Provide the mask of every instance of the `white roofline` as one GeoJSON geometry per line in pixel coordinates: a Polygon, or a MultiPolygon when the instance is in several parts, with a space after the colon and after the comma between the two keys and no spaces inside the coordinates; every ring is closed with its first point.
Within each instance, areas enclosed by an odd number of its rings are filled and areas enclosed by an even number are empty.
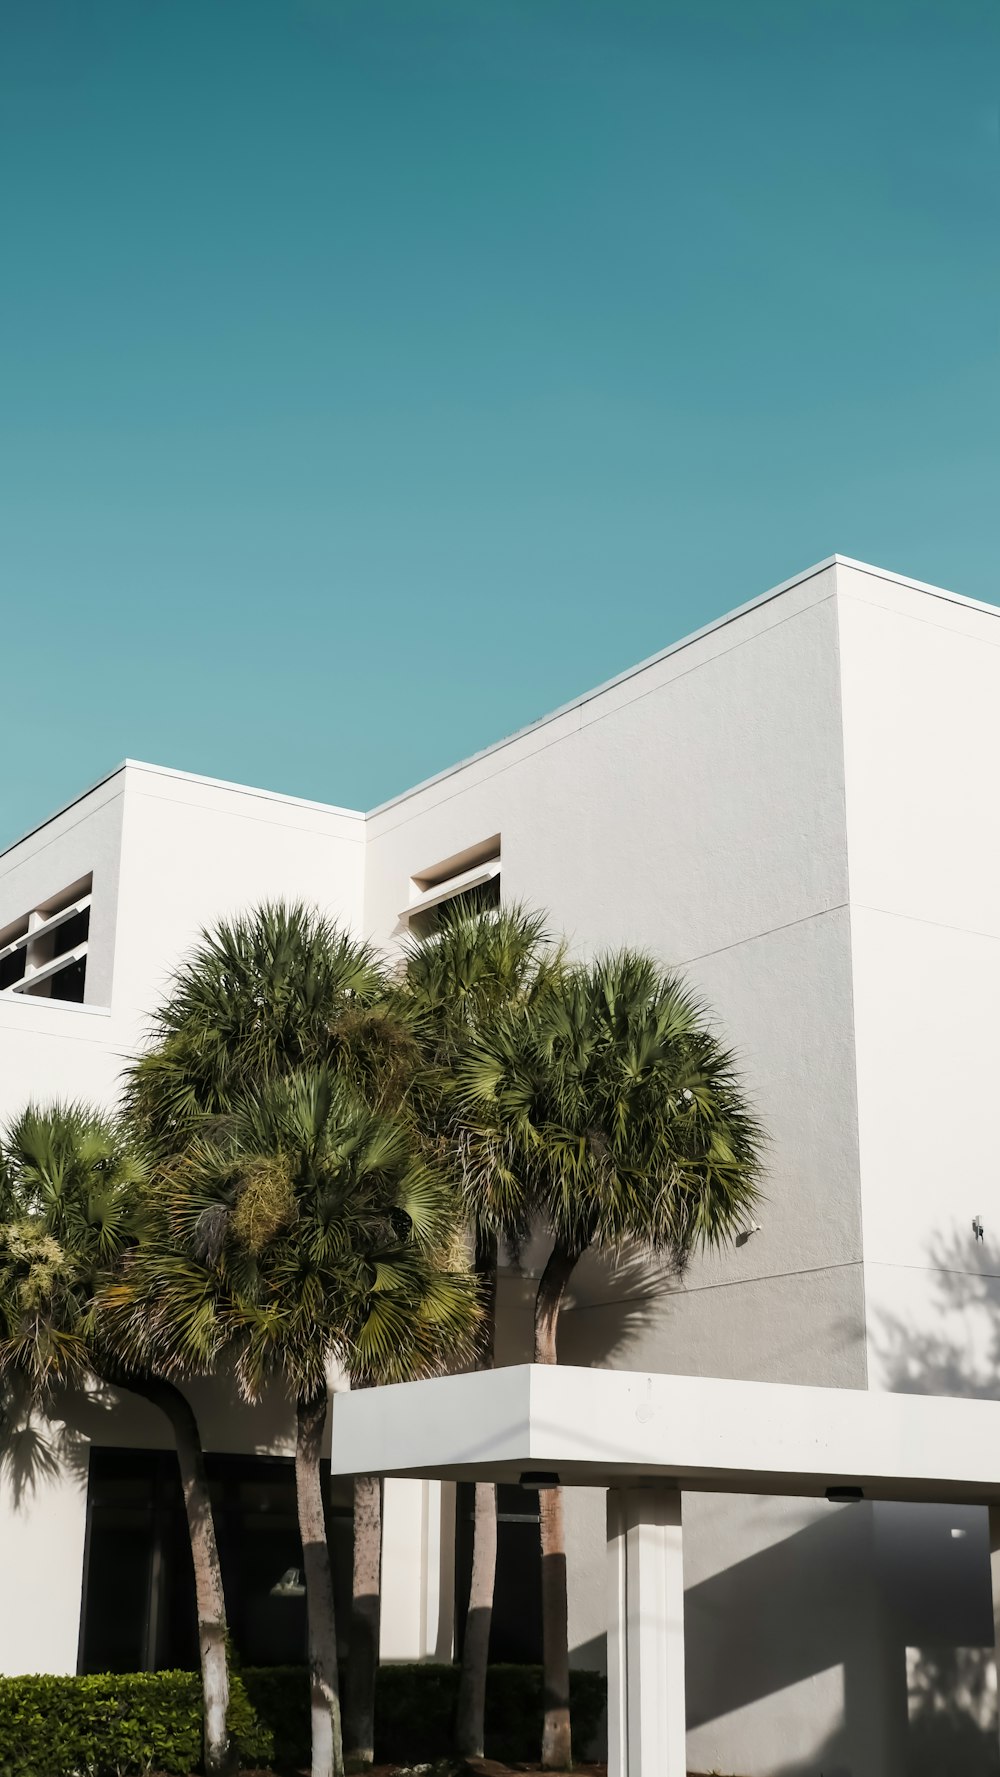
{"type": "Polygon", "coordinates": [[[838,565],[850,568],[887,582],[922,592],[947,602],[973,609],[994,617],[1000,617],[1000,605],[988,601],[975,599],[931,583],[927,583],[866,562],[837,553],[818,566],[838,565]]]}
{"type": "Polygon", "coordinates": [[[614,688],[714,632],[719,630],[799,584],[804,583],[832,565],[840,558],[831,556],[683,637],[595,687],[518,729],[369,810],[368,819],[376,816],[492,754],[582,707],[614,688]]]}
{"type": "Polygon", "coordinates": [[[832,566],[841,565],[889,583],[915,590],[955,605],[1000,618],[1000,607],[839,554],[834,553],[669,645],[577,697],[366,811],[352,809],[128,758],[21,835],[0,852],[0,860],[123,771],[135,770],[225,790],[233,790],[267,800],[360,821],[371,819],[442,782],[504,748],[580,708],[618,686],[820,574],[832,566]]]}
{"type": "Polygon", "coordinates": [[[368,811],[367,818],[373,818],[511,744],[557,720],[713,633],[718,631],[833,566],[842,565],[884,580],[998,617],[1000,613],[998,607],[835,553],[703,626],[594,688],[508,735],[392,797],[368,811]]]}
{"type": "Polygon", "coordinates": [[[127,771],[136,771],[252,796],[257,798],[355,820],[365,821],[365,812],[221,779],[133,759],[127,757],[112,769],[16,838],[0,852],[1,859],[119,775],[127,771]]]}
{"type": "Polygon", "coordinates": [[[124,768],[248,795],[267,800],[356,820],[367,819],[364,811],[318,801],[228,780],[219,779],[202,774],[188,772],[129,758],[122,763],[124,768]]]}
{"type": "Polygon", "coordinates": [[[0,860],[12,852],[20,845],[73,808],[124,771],[129,762],[125,760],[89,784],[75,796],[29,828],[8,844],[0,854],[0,860]]]}

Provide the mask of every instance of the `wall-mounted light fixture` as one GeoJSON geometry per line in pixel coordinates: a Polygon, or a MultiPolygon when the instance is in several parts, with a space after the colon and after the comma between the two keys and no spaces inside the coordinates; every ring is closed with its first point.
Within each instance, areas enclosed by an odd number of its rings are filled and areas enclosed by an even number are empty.
{"type": "Polygon", "coordinates": [[[558,1474],[553,1471],[525,1471],[520,1475],[519,1484],[522,1489],[528,1491],[538,1491],[558,1487],[560,1483],[558,1474]]]}
{"type": "Polygon", "coordinates": [[[857,1503],[864,1499],[863,1489],[859,1486],[845,1485],[835,1485],[827,1488],[825,1494],[827,1501],[831,1503],[857,1503]]]}
{"type": "Polygon", "coordinates": [[[754,1220],[749,1220],[736,1236],[735,1243],[738,1246],[744,1246],[754,1235],[762,1230],[761,1224],[754,1220]]]}
{"type": "Polygon", "coordinates": [[[279,1579],[270,1589],[270,1595],[279,1598],[295,1598],[304,1596],[306,1590],[303,1580],[302,1571],[296,1567],[290,1567],[283,1573],[279,1579]]]}

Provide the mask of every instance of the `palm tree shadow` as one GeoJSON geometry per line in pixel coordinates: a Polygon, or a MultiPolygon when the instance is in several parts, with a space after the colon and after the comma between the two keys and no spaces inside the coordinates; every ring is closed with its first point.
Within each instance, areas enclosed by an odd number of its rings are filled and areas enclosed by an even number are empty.
{"type": "Polygon", "coordinates": [[[931,1316],[926,1311],[912,1321],[886,1310],[875,1310],[868,1336],[884,1385],[889,1391],[984,1399],[1000,1399],[1000,1260],[988,1247],[976,1245],[971,1256],[968,1243],[953,1239],[939,1239],[928,1252],[927,1269],[931,1277],[931,1316]]]}
{"type": "Polygon", "coordinates": [[[588,1252],[574,1275],[560,1324],[560,1359],[570,1363],[615,1367],[670,1313],[672,1297],[681,1275],[675,1265],[655,1260],[641,1250],[629,1248],[619,1255],[588,1252]]]}
{"type": "Polygon", "coordinates": [[[940,1771],[960,1771],[964,1777],[994,1777],[1000,1766],[996,1729],[996,1690],[992,1659],[985,1657],[987,1651],[963,1646],[915,1650],[908,1671],[911,1777],[936,1777],[940,1771]]]}
{"type": "MultiPolygon", "coordinates": [[[[996,1730],[996,1693],[991,1662],[976,1648],[938,1647],[911,1650],[907,1662],[908,1708],[905,1760],[905,1777],[997,1777],[1000,1767],[996,1730]]],[[[782,1765],[773,1772],[775,1777],[850,1777],[855,1765],[846,1725],[836,1729],[807,1759],[782,1765]]]]}
{"type": "Polygon", "coordinates": [[[27,1509],[37,1494],[52,1486],[69,1481],[86,1488],[88,1475],[90,1438],[75,1421],[79,1418],[77,1403],[70,1397],[59,1401],[51,1418],[45,1416],[33,1405],[26,1391],[15,1382],[9,1382],[0,1396],[0,1483],[9,1488],[15,1511],[27,1509]]]}

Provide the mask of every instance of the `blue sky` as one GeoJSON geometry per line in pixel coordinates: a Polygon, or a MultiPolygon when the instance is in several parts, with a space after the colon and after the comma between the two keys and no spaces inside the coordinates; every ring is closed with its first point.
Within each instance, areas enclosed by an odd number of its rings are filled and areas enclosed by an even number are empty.
{"type": "Polygon", "coordinates": [[[835,549],[981,598],[998,599],[1000,515],[1000,7],[988,0],[170,0],[37,0],[5,8],[0,26],[0,567],[3,609],[0,843],[127,755],[359,807],[372,804],[511,730],[835,549]]]}

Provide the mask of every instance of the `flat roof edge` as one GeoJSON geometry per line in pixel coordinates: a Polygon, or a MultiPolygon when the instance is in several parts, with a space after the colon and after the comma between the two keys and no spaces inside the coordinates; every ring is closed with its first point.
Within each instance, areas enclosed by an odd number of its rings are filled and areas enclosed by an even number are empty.
{"type": "Polygon", "coordinates": [[[130,771],[194,783],[322,813],[364,822],[367,817],[364,812],[314,800],[181,770],[130,758],[126,758],[12,841],[0,851],[0,863],[21,845],[78,805],[115,778],[130,771]]]}
{"type": "Polygon", "coordinates": [[[0,851],[0,862],[21,845],[82,802],[116,777],[124,773],[130,761],[124,760],[88,785],[76,795],[54,810],[48,815],[23,832],[0,851]]]}
{"type": "Polygon", "coordinates": [[[948,589],[888,570],[860,560],[837,554],[830,558],[830,565],[839,565],[861,572],[871,577],[923,593],[948,603],[978,611],[995,618],[1000,617],[1000,605],[960,594],[948,589]]]}
{"type": "Polygon", "coordinates": [[[582,707],[602,695],[741,617],[833,566],[842,558],[832,555],[695,630],[593,688],[413,786],[368,811],[368,818],[373,818],[509,745],[582,707]]]}
{"type": "Polygon", "coordinates": [[[353,820],[364,821],[367,817],[364,811],[245,784],[128,758],[123,763],[123,768],[238,793],[353,820]]]}
{"type": "Polygon", "coordinates": [[[848,567],[879,579],[998,617],[1000,613],[998,606],[893,572],[838,553],[834,553],[695,630],[597,686],[470,755],[436,773],[369,810],[367,818],[374,818],[444,781],[459,772],[596,699],[603,694],[788,592],[834,566],[848,567]]]}

